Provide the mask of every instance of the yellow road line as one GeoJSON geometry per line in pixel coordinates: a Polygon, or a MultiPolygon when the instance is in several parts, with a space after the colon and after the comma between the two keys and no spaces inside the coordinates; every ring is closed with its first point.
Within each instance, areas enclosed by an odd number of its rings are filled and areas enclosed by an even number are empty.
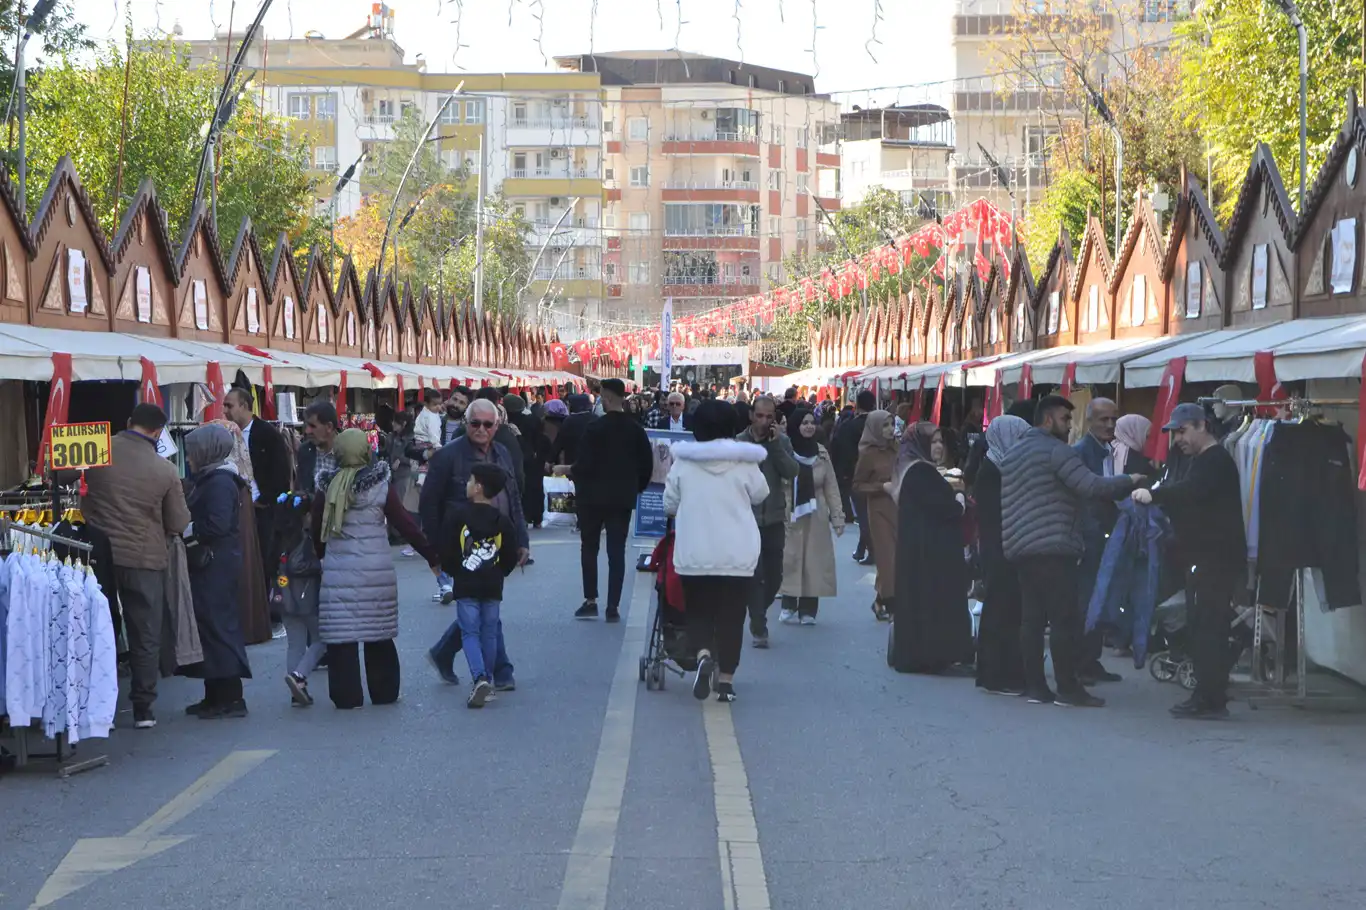
{"type": "Polygon", "coordinates": [[[638,662],[644,648],[651,609],[652,575],[633,572],[632,596],[624,624],[624,635],[608,697],[599,747],[585,801],[567,864],[558,906],[559,910],[604,910],[607,904],[612,859],[629,765],[638,685],[638,662]]]}
{"type": "Polygon", "coordinates": [[[211,800],[234,782],[275,754],[277,750],[245,750],[232,752],[200,778],[168,802],[152,816],[129,832],[128,837],[153,837],[162,833],[211,800]]]}
{"type": "Polygon", "coordinates": [[[723,887],[723,905],[726,910],[770,910],[770,898],[747,777],[735,732],[731,707],[727,704],[710,701],[704,707],[703,716],[714,780],[714,797],[717,822],[718,851],[723,887]]]}

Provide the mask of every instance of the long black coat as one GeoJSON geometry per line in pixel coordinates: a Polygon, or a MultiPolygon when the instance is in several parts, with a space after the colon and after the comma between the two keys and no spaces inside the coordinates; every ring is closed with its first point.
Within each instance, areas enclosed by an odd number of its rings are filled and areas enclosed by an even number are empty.
{"type": "Polygon", "coordinates": [[[242,626],[238,586],[243,567],[242,543],[239,531],[239,514],[242,502],[241,489],[246,482],[233,471],[221,468],[196,475],[187,500],[195,539],[212,550],[212,559],[205,568],[189,571],[193,604],[204,656],[203,664],[188,669],[187,674],[208,679],[251,678],[242,626]]]}
{"type": "Polygon", "coordinates": [[[990,459],[982,458],[979,464],[974,492],[977,509],[979,545],[985,589],[978,639],[976,684],[994,691],[1024,689],[1024,677],[1021,652],[1020,629],[1022,609],[1020,584],[1016,568],[1005,558],[1002,540],[1001,509],[1001,475],[998,467],[990,459]]]}
{"type": "Polygon", "coordinates": [[[967,603],[968,573],[963,551],[961,519],[963,512],[949,484],[942,478],[934,466],[919,461],[908,468],[901,482],[898,507],[897,567],[896,593],[889,643],[889,664],[899,672],[937,673],[948,669],[952,664],[973,660],[971,621],[967,603]]]}

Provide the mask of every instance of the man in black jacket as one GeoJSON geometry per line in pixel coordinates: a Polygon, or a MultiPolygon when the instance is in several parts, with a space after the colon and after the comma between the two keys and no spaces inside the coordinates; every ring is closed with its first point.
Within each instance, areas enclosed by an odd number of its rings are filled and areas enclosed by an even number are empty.
{"type": "MultiPolygon", "coordinates": [[[[290,491],[290,468],[288,451],[280,432],[271,424],[253,415],[250,391],[234,388],[224,397],[223,408],[225,417],[239,427],[247,445],[253,473],[251,484],[259,549],[268,591],[276,573],[278,554],[275,550],[274,506],[279,496],[290,491]]],[[[272,602],[272,625],[279,625],[282,620],[276,607],[272,602]]]]}
{"type": "Polygon", "coordinates": [[[850,503],[852,499],[859,526],[859,538],[854,558],[861,562],[870,563],[873,557],[864,498],[852,493],[852,480],[858,458],[858,448],[869,413],[877,408],[876,397],[870,390],[858,392],[856,399],[856,415],[838,426],[830,450],[830,454],[846,515],[850,514],[850,503]]]}
{"type": "Polygon", "coordinates": [[[607,623],[620,621],[619,607],[625,576],[625,553],[631,515],[637,497],[649,485],[653,469],[653,456],[646,432],[624,409],[625,385],[620,379],[609,378],[602,381],[600,394],[605,414],[587,425],[574,464],[556,469],[558,474],[567,474],[573,479],[581,540],[581,560],[584,600],[574,615],[578,619],[595,619],[598,614],[598,555],[601,533],[606,528],[609,571],[608,600],[605,615],[607,623]]]}
{"type": "Polygon", "coordinates": [[[579,448],[588,424],[594,419],[591,400],[587,394],[570,394],[565,401],[570,413],[563,423],[552,447],[552,464],[571,465],[577,461],[579,448]]]}

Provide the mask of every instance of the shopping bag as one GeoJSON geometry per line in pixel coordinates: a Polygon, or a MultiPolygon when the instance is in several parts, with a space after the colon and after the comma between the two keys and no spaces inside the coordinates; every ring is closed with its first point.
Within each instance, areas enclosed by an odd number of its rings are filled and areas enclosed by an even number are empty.
{"type": "Polygon", "coordinates": [[[570,527],[574,526],[576,509],[574,487],[572,480],[562,477],[547,477],[544,481],[544,508],[543,527],[570,527]]]}

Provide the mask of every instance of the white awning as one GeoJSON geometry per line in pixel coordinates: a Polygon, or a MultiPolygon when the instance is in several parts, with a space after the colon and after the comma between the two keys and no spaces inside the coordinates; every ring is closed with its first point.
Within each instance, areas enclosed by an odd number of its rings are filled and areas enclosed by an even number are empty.
{"type": "Polygon", "coordinates": [[[1158,385],[1169,362],[1176,357],[1186,357],[1185,382],[1255,382],[1254,358],[1257,352],[1269,351],[1275,354],[1277,375],[1281,380],[1359,376],[1362,356],[1366,353],[1366,317],[1354,316],[1301,319],[1274,323],[1258,327],[1237,327],[1190,337],[1164,349],[1131,361],[1125,365],[1125,387],[1150,387],[1158,385]],[[1355,367],[1348,366],[1355,357],[1355,367]]]}
{"type": "Polygon", "coordinates": [[[0,379],[20,379],[47,381],[52,378],[51,353],[58,352],[71,354],[73,381],[102,380],[140,381],[142,356],[156,365],[159,383],[166,384],[205,381],[206,362],[217,360],[227,377],[236,369],[259,372],[256,358],[223,344],[221,351],[190,347],[196,343],[127,334],[37,327],[24,325],[2,325],[0,329],[0,379]]]}
{"type": "MultiPolygon", "coordinates": [[[[988,362],[977,361],[975,365],[966,371],[963,383],[968,386],[989,387],[994,386],[996,372],[1000,369],[1005,385],[1018,381],[1023,364],[1032,363],[1045,357],[1066,352],[1073,352],[1078,349],[1074,346],[1068,346],[1063,348],[1042,349],[1008,354],[988,362]]],[[[1034,381],[1039,381],[1037,375],[1034,381]]]]}
{"type": "MultiPolygon", "coordinates": [[[[1126,362],[1170,347],[1186,339],[1204,336],[1211,333],[1206,332],[1195,335],[1104,341],[1086,345],[1070,346],[1043,351],[1031,362],[1032,378],[1035,383],[1061,384],[1068,364],[1076,364],[1074,382],[1079,385],[1087,385],[1117,383],[1126,362]]],[[[1024,360],[1003,370],[1003,382],[1007,384],[1018,381],[1024,360]]]]}

